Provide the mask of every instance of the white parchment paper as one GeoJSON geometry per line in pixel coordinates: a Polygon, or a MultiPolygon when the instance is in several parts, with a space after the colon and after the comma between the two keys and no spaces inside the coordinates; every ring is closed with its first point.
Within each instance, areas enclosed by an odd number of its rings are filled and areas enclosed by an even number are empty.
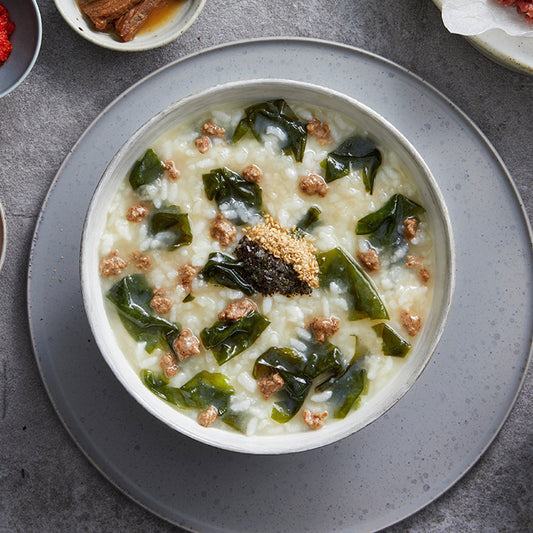
{"type": "Polygon", "coordinates": [[[442,15],[443,23],[450,32],[463,35],[477,35],[493,29],[499,29],[512,36],[533,35],[533,25],[527,23],[523,15],[518,14],[515,7],[506,7],[492,0],[442,0],[442,15]]]}

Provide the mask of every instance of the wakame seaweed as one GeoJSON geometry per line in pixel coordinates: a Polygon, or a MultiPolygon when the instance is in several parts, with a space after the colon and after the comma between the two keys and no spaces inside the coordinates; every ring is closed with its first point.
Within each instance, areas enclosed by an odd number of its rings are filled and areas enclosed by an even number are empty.
{"type": "Polygon", "coordinates": [[[247,412],[237,412],[231,409],[230,404],[231,396],[235,393],[228,377],[220,373],[212,373],[204,370],[200,372],[179,388],[170,386],[167,378],[162,375],[157,376],[150,370],[146,369],[141,371],[141,378],[144,384],[155,394],[164,400],[175,405],[180,408],[205,410],[212,406],[216,409],[218,417],[226,424],[236,430],[245,433],[248,420],[247,412]]]}
{"type": "Polygon", "coordinates": [[[271,416],[277,422],[284,423],[290,420],[300,409],[311,388],[314,379],[321,375],[334,376],[342,370],[342,355],[338,347],[327,341],[322,342],[312,341],[306,343],[306,349],[299,351],[289,348],[271,347],[256,360],[254,367],[253,374],[256,379],[267,373],[278,372],[285,382],[281,390],[276,393],[276,399],[271,416]]]}
{"type": "Polygon", "coordinates": [[[257,184],[249,182],[237,173],[225,167],[212,170],[202,176],[205,192],[209,200],[215,200],[222,215],[231,222],[237,226],[245,224],[249,224],[261,216],[262,202],[262,190],[257,184]]]}
{"type": "Polygon", "coordinates": [[[251,346],[271,322],[267,318],[257,311],[253,311],[241,318],[236,320],[219,320],[212,326],[202,330],[200,337],[205,348],[211,350],[218,364],[222,365],[251,346]]]}
{"type": "Polygon", "coordinates": [[[404,358],[411,348],[411,344],[400,336],[392,327],[385,323],[381,323],[372,327],[376,333],[382,340],[382,348],[384,355],[399,357],[404,358]]]}
{"type": "Polygon", "coordinates": [[[135,162],[129,176],[129,182],[132,188],[136,190],[140,187],[149,184],[153,182],[162,176],[166,168],[164,164],[152,149],[147,149],[142,158],[135,162]]]}
{"type": "Polygon", "coordinates": [[[317,256],[320,272],[320,286],[327,288],[333,282],[343,289],[349,306],[349,320],[357,320],[365,318],[378,319],[388,319],[389,315],[372,281],[350,255],[341,248],[335,248],[317,256]]]}
{"type": "Polygon", "coordinates": [[[316,390],[320,392],[329,390],[333,393],[328,401],[328,405],[331,405],[334,418],[340,419],[345,418],[356,402],[362,394],[366,393],[368,383],[366,370],[361,368],[357,361],[357,357],[354,357],[351,362],[341,374],[331,377],[323,383],[317,386],[316,390]]]}
{"type": "Polygon", "coordinates": [[[245,271],[244,264],[238,260],[228,255],[218,252],[214,252],[209,255],[208,260],[206,264],[198,274],[205,280],[210,283],[242,291],[247,295],[251,295],[256,292],[252,284],[247,280],[245,271]]]}
{"type": "Polygon", "coordinates": [[[233,135],[233,143],[237,142],[250,130],[259,142],[265,134],[272,134],[279,138],[281,149],[287,155],[292,154],[297,162],[302,162],[307,139],[306,123],[300,120],[283,98],[253,105],[245,109],[245,116],[239,123],[233,135]]]}
{"type": "Polygon", "coordinates": [[[272,419],[280,423],[284,423],[290,420],[300,409],[312,386],[312,379],[304,374],[306,360],[303,354],[289,348],[272,347],[262,354],[256,361],[254,366],[253,375],[256,379],[267,373],[278,372],[284,380],[284,384],[281,390],[276,393],[276,401],[273,407],[271,415],[272,419]]]}
{"type": "Polygon", "coordinates": [[[422,206],[399,193],[396,193],[378,210],[367,215],[358,221],[356,228],[356,234],[361,235],[370,235],[369,240],[375,246],[397,248],[406,242],[404,231],[404,221],[410,217],[419,218],[417,217],[426,211],[422,206]]]}
{"type": "Polygon", "coordinates": [[[328,183],[343,177],[356,170],[362,170],[363,180],[366,191],[372,194],[377,171],[382,161],[382,157],[381,153],[374,143],[366,138],[358,136],[352,136],[346,140],[334,150],[328,154],[327,158],[321,164],[326,170],[325,179],[328,183]]]}
{"type": "Polygon", "coordinates": [[[153,297],[153,291],[143,274],[134,274],[123,278],[113,285],[106,296],[117,308],[120,318],[126,329],[137,342],[146,342],[146,350],[149,354],[156,348],[167,349],[172,346],[173,342],[182,329],[178,323],[173,323],[153,314],[150,304],[153,297]]]}
{"type": "Polygon", "coordinates": [[[193,238],[187,213],[182,213],[179,207],[174,205],[158,208],[152,212],[148,221],[148,227],[149,233],[161,242],[161,248],[171,251],[181,246],[188,245],[192,243],[193,238]]]}
{"type": "Polygon", "coordinates": [[[304,216],[299,220],[295,226],[297,230],[299,230],[302,232],[307,232],[312,226],[318,222],[321,213],[321,209],[318,206],[314,205],[309,208],[304,216]]]}
{"type": "Polygon", "coordinates": [[[229,406],[230,398],[234,393],[234,389],[231,385],[229,380],[224,374],[218,373],[212,373],[205,370],[200,372],[180,387],[173,387],[168,384],[168,379],[163,376],[157,376],[150,370],[146,369],[141,372],[141,377],[145,385],[159,397],[183,409],[193,408],[204,410],[211,406],[215,407],[219,416],[224,415],[227,411],[229,406]]]}

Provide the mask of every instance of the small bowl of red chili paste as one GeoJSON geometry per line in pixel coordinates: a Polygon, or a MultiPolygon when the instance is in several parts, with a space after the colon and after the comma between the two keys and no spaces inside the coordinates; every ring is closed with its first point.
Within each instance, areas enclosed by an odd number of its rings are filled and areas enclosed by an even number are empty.
{"type": "Polygon", "coordinates": [[[0,97],[5,96],[17,87],[28,75],[36,61],[40,50],[42,30],[39,10],[35,0],[0,0],[0,97]]]}

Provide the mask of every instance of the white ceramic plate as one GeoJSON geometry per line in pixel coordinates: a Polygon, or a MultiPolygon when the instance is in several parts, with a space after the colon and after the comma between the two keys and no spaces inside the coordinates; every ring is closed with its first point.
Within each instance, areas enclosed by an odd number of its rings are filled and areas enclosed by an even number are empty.
{"type": "Polygon", "coordinates": [[[81,36],[94,44],[110,49],[119,51],[132,52],[153,49],[172,42],[186,31],[198,17],[205,4],[206,0],[184,0],[183,5],[169,21],[153,32],[137,34],[130,42],[122,42],[117,36],[107,32],[96,31],[89,18],[84,15],[78,6],[77,0],[54,0],[56,7],[69,26],[81,36]]]}
{"type": "Polygon", "coordinates": [[[222,46],[168,65],[135,85],[110,105],[83,135],[59,170],[39,217],[31,253],[28,282],[29,322],[37,363],[54,407],[72,437],[95,466],[119,489],[152,512],[177,525],[201,533],[291,531],[365,533],[379,530],[410,515],[440,496],[473,465],[494,439],[515,401],[529,361],[533,323],[533,259],[530,228],[515,189],[499,156],[474,124],[444,96],[408,71],[372,54],[341,45],[310,40],[272,39],[222,46]],[[146,412],[120,385],[97,350],[82,305],[79,277],[79,247],[84,214],[99,179],[119,147],[148,119],[180,97],[216,84],[251,77],[296,79],[329,86],[372,107],[407,136],[429,166],[442,191],[454,226],[457,275],[454,299],[444,334],[428,367],[410,391],[382,418],[351,437],[317,450],[279,456],[257,456],[238,454],[209,447],[175,432],[146,412]]]}
{"type": "MultiPolygon", "coordinates": [[[[464,36],[473,46],[490,59],[508,68],[531,75],[533,75],[533,28],[532,26],[531,36],[511,36],[500,30],[491,30],[477,36],[464,36]]],[[[442,0],[433,0],[439,9],[442,9],[442,0]]]]}

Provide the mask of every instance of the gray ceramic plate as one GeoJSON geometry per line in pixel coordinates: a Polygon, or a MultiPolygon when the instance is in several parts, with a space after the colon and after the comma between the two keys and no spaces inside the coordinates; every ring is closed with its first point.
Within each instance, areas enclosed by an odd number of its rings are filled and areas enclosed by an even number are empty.
{"type": "Polygon", "coordinates": [[[62,166],[46,199],[35,233],[28,278],[29,319],[36,358],[51,399],[66,428],[94,465],[123,492],[159,516],[193,531],[212,532],[326,531],[369,532],[388,526],[419,510],[445,491],[471,467],[495,437],[516,398],[528,363],[533,325],[533,262],[530,230],[515,189],[502,162],[484,136],[456,107],[423,81],[398,66],[360,50],[320,41],[273,39],[227,45],[175,62],[141,81],[112,103],[84,134],[62,166]],[[456,234],[457,285],[447,327],[431,363],[409,393],[382,418],[355,435],[322,449],[285,456],[249,456],[213,449],[178,434],[148,414],[119,384],[96,349],[82,305],[78,269],[79,245],[85,211],[98,179],[119,147],[142,123],[178,98],[217,83],[257,77],[297,79],[331,87],[356,98],[376,110],[403,132],[425,159],[440,186],[448,206],[456,234]]]}

